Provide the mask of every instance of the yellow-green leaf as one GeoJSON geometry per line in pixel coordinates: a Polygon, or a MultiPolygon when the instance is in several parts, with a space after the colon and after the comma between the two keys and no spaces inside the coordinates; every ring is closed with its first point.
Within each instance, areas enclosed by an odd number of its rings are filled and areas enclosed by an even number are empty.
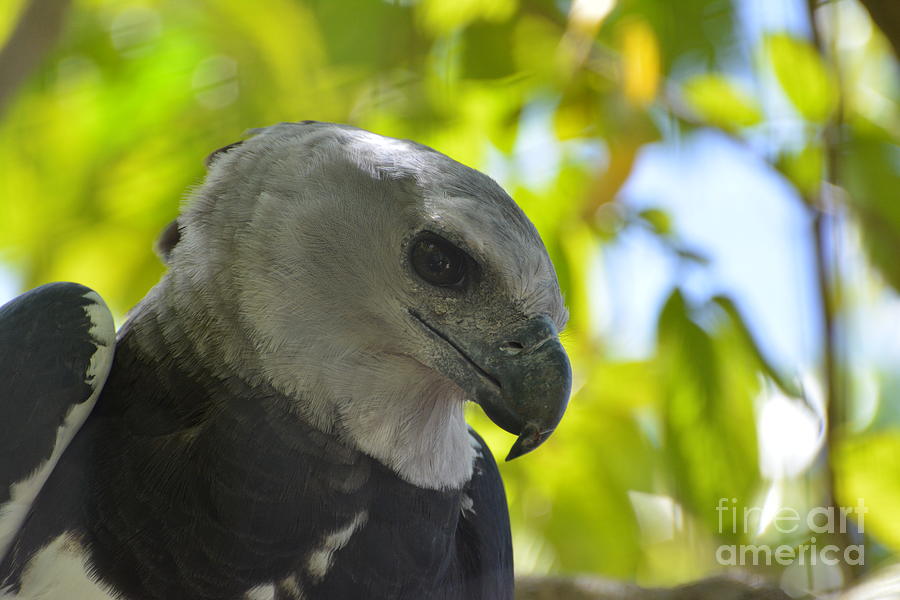
{"type": "Polygon", "coordinates": [[[824,155],[823,150],[819,144],[811,143],[798,152],[784,154],[779,158],[778,167],[797,187],[805,196],[809,197],[817,192],[821,184],[824,172],[824,155]]]}
{"type": "Polygon", "coordinates": [[[671,234],[673,228],[671,215],[667,212],[661,209],[655,208],[649,208],[639,212],[638,216],[644,221],[659,235],[666,236],[671,234]]]}
{"type": "Polygon", "coordinates": [[[563,96],[554,114],[553,124],[557,139],[564,140],[579,137],[584,137],[595,131],[601,118],[601,107],[596,94],[586,86],[581,85],[567,91],[563,96]]]}
{"type": "Polygon", "coordinates": [[[837,447],[834,460],[838,484],[839,502],[842,506],[857,506],[861,501],[867,510],[861,523],[857,517],[857,526],[861,532],[874,536],[882,543],[896,550],[900,549],[900,522],[896,518],[896,510],[900,503],[900,430],[892,430],[866,436],[848,441],[837,447]]]}
{"type": "Polygon", "coordinates": [[[683,85],[683,96],[690,109],[706,122],[728,130],[755,125],[762,120],[762,112],[756,99],[745,92],[721,75],[713,74],[694,76],[683,85]]]}
{"type": "Polygon", "coordinates": [[[514,13],[518,4],[517,0],[425,0],[417,6],[420,20],[426,30],[436,35],[445,35],[460,27],[464,27],[473,22],[480,20],[497,23],[507,21],[514,13]]]}
{"type": "Polygon", "coordinates": [[[811,43],[785,34],[772,34],[765,39],[765,47],[767,56],[776,77],[782,89],[793,105],[802,116],[812,122],[824,122],[832,115],[837,103],[837,86],[833,73],[811,43]]]}

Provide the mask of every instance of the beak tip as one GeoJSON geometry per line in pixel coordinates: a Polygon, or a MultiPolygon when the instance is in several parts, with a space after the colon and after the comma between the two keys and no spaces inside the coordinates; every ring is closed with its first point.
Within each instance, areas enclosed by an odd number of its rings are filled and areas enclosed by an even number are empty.
{"type": "Polygon", "coordinates": [[[543,443],[551,434],[553,430],[541,431],[540,427],[533,423],[528,423],[523,428],[505,459],[506,463],[535,449],[543,443]]]}

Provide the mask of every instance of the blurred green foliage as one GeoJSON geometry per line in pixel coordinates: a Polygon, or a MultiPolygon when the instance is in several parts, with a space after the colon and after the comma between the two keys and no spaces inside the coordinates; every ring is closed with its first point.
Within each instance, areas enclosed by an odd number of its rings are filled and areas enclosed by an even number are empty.
{"type": "MultiPolygon", "coordinates": [[[[742,142],[779,126],[767,111],[773,95],[792,106],[802,130],[802,145],[777,149],[764,157],[812,204],[821,191],[829,152],[839,153],[839,208],[848,210],[882,280],[900,290],[900,221],[896,63],[877,31],[862,49],[825,59],[811,42],[787,33],[770,34],[754,48],[743,48],[735,6],[727,0],[574,0],[266,0],[75,0],[56,49],[16,96],[0,123],[0,252],[25,289],[52,280],[75,280],[96,288],[120,316],[146,293],[164,270],[150,249],[156,236],[178,212],[180,198],[203,178],[203,156],[239,138],[246,129],[286,120],[339,121],[428,144],[471,166],[484,167],[491,152],[512,154],[529,110],[550,110],[562,163],[538,186],[513,171],[505,184],[543,235],[559,273],[573,319],[564,337],[576,367],[576,391],[563,425],[545,447],[526,459],[503,465],[521,571],[594,572],[657,584],[685,580],[714,570],[716,545],[754,539],[754,533],[719,532],[715,508],[720,498],[735,498],[740,506],[755,504],[774,484],[759,471],[756,417],[762,392],[777,388],[802,405],[800,390],[764,356],[732,299],[721,297],[699,305],[674,287],[659,314],[657,351],[646,359],[625,361],[610,353],[595,332],[599,308],[588,286],[591,257],[628,227],[646,227],[683,261],[706,263],[682,244],[667,212],[654,208],[635,214],[616,197],[644,146],[710,126],[742,142]],[[586,162],[568,142],[602,143],[607,158],[586,162]],[[856,92],[862,79],[883,75],[877,98],[856,92]],[[840,113],[839,144],[827,139],[825,126],[840,113]],[[669,522],[672,535],[651,524],[669,522]]],[[[839,499],[864,497],[872,509],[871,532],[885,556],[900,551],[900,418],[881,422],[880,431],[856,431],[835,449],[839,499]]],[[[818,506],[826,496],[819,465],[798,478],[804,503],[818,506]]],[[[473,410],[472,420],[500,455],[510,440],[473,410]]],[[[8,0],[0,5],[0,40],[10,32],[25,2],[8,0]]]]}

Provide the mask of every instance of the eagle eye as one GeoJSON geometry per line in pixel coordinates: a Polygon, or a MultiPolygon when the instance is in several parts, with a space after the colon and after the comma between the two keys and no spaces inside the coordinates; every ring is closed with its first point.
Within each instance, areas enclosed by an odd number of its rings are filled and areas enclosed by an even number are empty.
{"type": "Polygon", "coordinates": [[[468,259],[466,253],[438,235],[426,231],[418,237],[412,244],[410,254],[410,261],[415,272],[424,280],[433,285],[443,287],[458,287],[463,283],[467,275],[468,259]]]}

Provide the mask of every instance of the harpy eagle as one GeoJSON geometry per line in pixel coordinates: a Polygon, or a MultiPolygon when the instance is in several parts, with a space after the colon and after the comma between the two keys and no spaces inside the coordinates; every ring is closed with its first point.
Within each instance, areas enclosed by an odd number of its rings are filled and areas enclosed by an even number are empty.
{"type": "Polygon", "coordinates": [[[509,599],[513,585],[510,528],[502,481],[488,448],[464,420],[463,403],[475,400],[498,426],[517,435],[510,459],[534,449],[557,427],[572,388],[570,364],[557,336],[567,318],[554,270],[537,231],[507,194],[493,180],[427,147],[336,124],[306,122],[275,125],[211,155],[208,176],[160,243],[168,271],[115,334],[111,316],[97,293],[74,283],[49,283],[0,308],[0,599],[426,599],[509,599]]]}

